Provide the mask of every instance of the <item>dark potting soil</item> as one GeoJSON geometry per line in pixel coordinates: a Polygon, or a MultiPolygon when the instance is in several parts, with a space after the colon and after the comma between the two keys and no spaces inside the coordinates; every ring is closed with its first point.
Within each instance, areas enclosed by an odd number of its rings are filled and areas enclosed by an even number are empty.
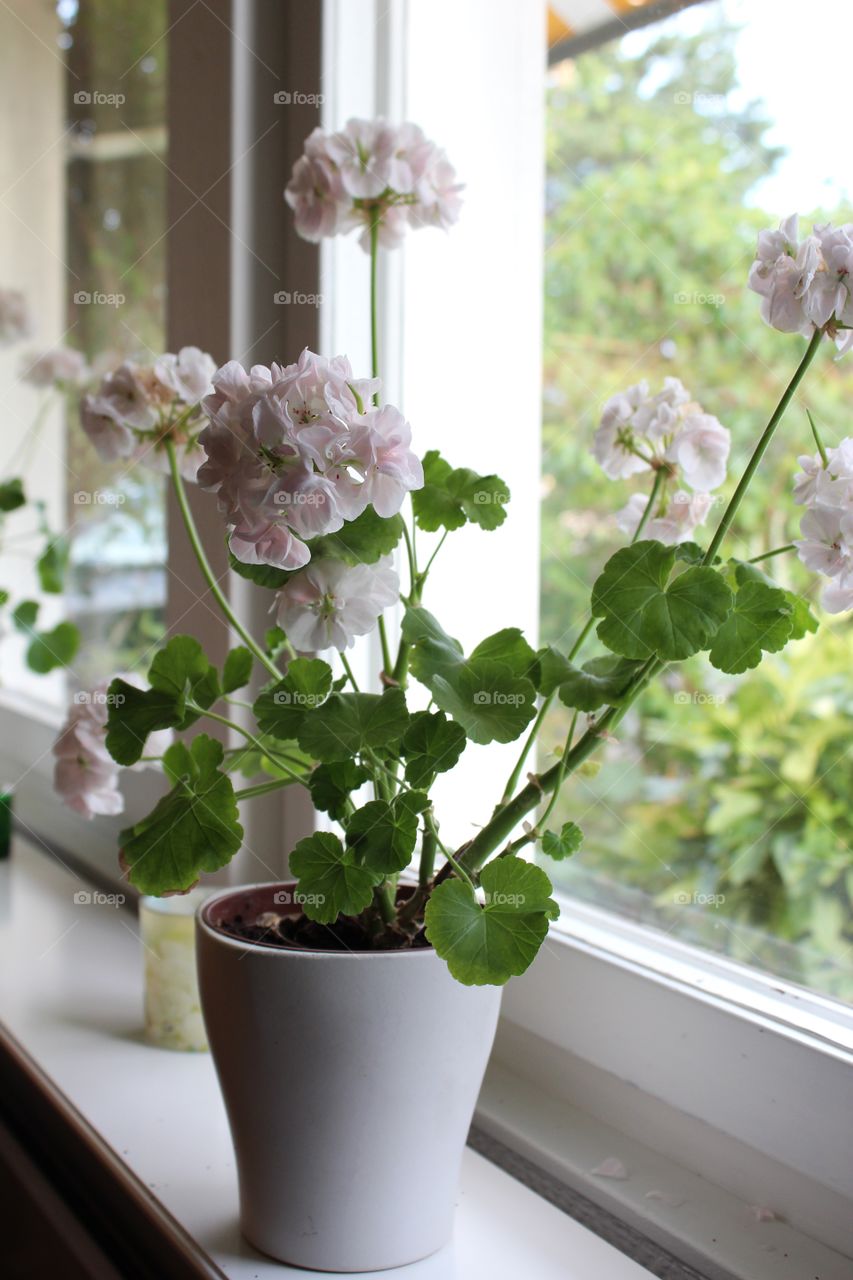
{"type": "Polygon", "coordinates": [[[410,936],[398,930],[387,929],[377,936],[370,934],[358,920],[342,917],[330,924],[321,924],[301,915],[278,915],[273,912],[265,912],[253,919],[247,919],[238,914],[220,924],[221,931],[238,939],[281,949],[332,951],[349,951],[402,950],[429,946],[422,927],[410,936]]]}

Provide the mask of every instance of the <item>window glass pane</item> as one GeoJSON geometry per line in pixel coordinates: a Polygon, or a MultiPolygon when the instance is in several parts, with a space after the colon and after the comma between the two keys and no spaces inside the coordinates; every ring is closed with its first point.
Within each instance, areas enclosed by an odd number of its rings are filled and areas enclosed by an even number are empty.
{"type": "MultiPolygon", "coordinates": [[[[100,461],[79,426],[78,401],[82,386],[33,388],[26,374],[37,354],[60,345],[81,352],[90,368],[89,383],[127,356],[148,360],[165,346],[166,106],[166,0],[61,0],[55,8],[12,0],[0,12],[5,67],[2,224],[3,268],[0,286],[20,289],[31,316],[31,335],[0,352],[8,424],[2,443],[3,474],[23,468],[28,496],[44,501],[50,529],[70,532],[70,558],[63,598],[42,594],[40,624],[67,617],[81,629],[81,648],[67,670],[72,688],[97,682],[112,671],[131,666],[161,631],[165,599],[165,512],[163,477],[126,461],[109,464],[100,461]]],[[[41,518],[30,506],[7,521],[3,560],[4,580],[15,596],[40,596],[25,535],[41,518]]],[[[14,634],[4,653],[5,682],[60,701],[64,696],[62,675],[39,680],[26,670],[27,636],[14,634]]]]}
{"type": "MultiPolygon", "coordinates": [[[[826,112],[826,86],[845,82],[845,41],[853,22],[832,0],[814,0],[808,12],[813,29],[835,32],[818,60],[798,62],[796,94],[791,94],[789,31],[772,0],[706,0],[681,13],[553,66],[549,72],[541,640],[567,649],[584,624],[590,586],[610,554],[628,540],[614,519],[633,494],[649,493],[649,475],[608,481],[589,452],[605,399],[644,378],[655,392],[673,375],[733,433],[726,497],[802,354],[802,339],[766,328],[746,281],[758,231],[799,210],[805,223],[849,221],[853,169],[826,112]]],[[[604,752],[601,770],[573,781],[553,818],[578,821],[587,835],[582,854],[556,869],[563,888],[574,895],[798,982],[853,1001],[853,825],[849,803],[853,788],[853,645],[848,615],[833,617],[819,611],[820,629],[743,677],[722,677],[702,657],[669,670],[625,719],[604,752]]],[[[805,410],[808,405],[830,446],[849,433],[847,405],[853,392],[853,356],[834,364],[828,350],[792,406],[725,550],[744,560],[797,537],[800,512],[790,500],[796,455],[814,451],[805,410]]],[[[789,553],[766,565],[781,584],[818,599],[819,585],[789,553]]],[[[548,717],[545,744],[564,741],[571,713],[557,704],[548,717]]],[[[706,544],[722,508],[716,501],[695,539],[706,544]]],[[[602,651],[593,634],[583,658],[602,651]]]]}

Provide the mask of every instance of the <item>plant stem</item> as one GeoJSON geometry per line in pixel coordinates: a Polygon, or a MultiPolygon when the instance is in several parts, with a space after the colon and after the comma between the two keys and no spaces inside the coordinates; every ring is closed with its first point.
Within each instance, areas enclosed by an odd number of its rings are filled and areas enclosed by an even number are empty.
{"type": "Polygon", "coordinates": [[[421,588],[430,571],[436,557],[442,548],[449,532],[446,529],[442,534],[438,543],[430,556],[421,576],[421,588]]]}
{"type": "Polygon", "coordinates": [[[537,823],[537,828],[543,828],[550,818],[559,796],[559,792],[565,778],[566,763],[573,743],[579,712],[575,709],[571,722],[564,750],[559,763],[559,769],[552,794],[544,811],[537,823]]]}
{"type": "Polygon", "coordinates": [[[410,534],[408,528],[404,522],[403,527],[403,534],[407,552],[410,577],[410,592],[409,603],[415,605],[419,603],[419,589],[420,585],[413,538],[410,534]]]}
{"type": "Polygon", "coordinates": [[[424,823],[430,831],[438,847],[446,859],[448,864],[456,873],[462,879],[468,884],[472,891],[475,891],[475,886],[465,869],[444,844],[438,834],[438,829],[431,810],[426,810],[424,814],[424,823]]]}
{"type": "Polygon", "coordinates": [[[235,791],[234,796],[237,801],[248,799],[275,791],[292,785],[301,780],[296,778],[288,778],[274,780],[239,790],[235,791]]]}
{"type": "MultiPolygon", "coordinates": [[[[545,718],[552,705],[556,694],[555,690],[544,699],[523,746],[518,760],[508,780],[500,804],[506,803],[514,793],[529,753],[537,738],[545,718]]],[[[574,643],[568,655],[568,660],[573,662],[595,625],[595,619],[590,616],[574,643]]]]}
{"type": "MultiPolygon", "coordinates": [[[[604,735],[616,727],[641,692],[667,663],[653,656],[645,662],[617,707],[612,706],[589,728],[561,761],[522,790],[510,801],[501,805],[460,855],[459,862],[469,871],[476,872],[499,846],[507,840],[516,826],[540,801],[543,793],[551,793],[591,755],[604,735]]],[[[703,561],[705,565],[711,564],[731,524],[758,466],[783,415],[816,353],[823,333],[816,330],[795,372],[754,449],[743,475],[726,509],[703,561]]]]}
{"type": "Polygon", "coordinates": [[[756,564],[781,554],[789,552],[796,549],[794,544],[788,544],[763,553],[748,560],[747,563],[756,564]]]}
{"type": "Polygon", "coordinates": [[[172,481],[187,534],[202,573],[220,609],[234,631],[238,634],[257,660],[277,679],[281,679],[281,672],[241,623],[232,610],[213,572],[200,539],[189,505],[183,480],[179,470],[174,442],[167,438],[166,446],[172,481]]]}
{"type": "Polygon", "coordinates": [[[422,835],[421,853],[419,865],[419,885],[424,888],[432,878],[434,871],[434,867],[437,848],[437,836],[434,828],[424,821],[422,835]]]}
{"type": "Polygon", "coordinates": [[[706,566],[712,564],[722,542],[731,525],[744,497],[755,472],[785,412],[809,366],[816,355],[823,337],[822,330],[816,329],[798,366],[756,446],[738,485],[726,508],[702,562],[706,566]]]}
{"type": "Polygon", "coordinates": [[[824,445],[816,424],[810,411],[806,408],[806,412],[815,443],[817,447],[822,463],[824,469],[828,468],[828,456],[824,445]]]}
{"type": "Polygon", "coordinates": [[[385,622],[384,617],[380,615],[378,622],[378,627],[382,651],[383,667],[383,673],[387,676],[392,676],[393,666],[385,622]]]}
{"type": "Polygon", "coordinates": [[[202,708],[196,704],[188,702],[189,709],[202,716],[210,719],[239,733],[264,755],[268,756],[289,775],[290,779],[295,782],[304,782],[304,777],[291,769],[286,756],[277,753],[248,730],[238,723],[209,709],[202,708]]]}
{"type": "Polygon", "coordinates": [[[395,894],[396,885],[387,879],[374,890],[375,898],[381,917],[386,925],[394,924],[396,916],[396,909],[395,894]]]}
{"type": "MultiPolygon", "coordinates": [[[[370,231],[370,320],[372,377],[376,379],[379,375],[377,285],[378,249],[379,217],[377,210],[371,220],[370,231]]],[[[376,407],[379,403],[379,397],[378,392],[373,395],[373,402],[376,407]]]]}
{"type": "Polygon", "coordinates": [[[655,473],[652,489],[636,530],[631,540],[632,544],[638,540],[650,517],[661,488],[667,477],[667,472],[662,468],[658,468],[655,473]]]}
{"type": "Polygon", "coordinates": [[[359,693],[359,687],[350,664],[343,651],[340,651],[340,659],[346,675],[354,691],[359,693]]]}

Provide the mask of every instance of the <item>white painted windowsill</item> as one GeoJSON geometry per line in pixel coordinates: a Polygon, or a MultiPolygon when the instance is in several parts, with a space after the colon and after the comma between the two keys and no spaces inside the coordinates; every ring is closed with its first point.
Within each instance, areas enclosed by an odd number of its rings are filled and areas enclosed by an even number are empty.
{"type": "MultiPolygon", "coordinates": [[[[117,907],[74,904],[74,893],[82,887],[78,878],[19,840],[9,862],[0,864],[0,1020],[42,1072],[164,1210],[226,1276],[241,1280],[317,1274],[283,1266],[263,1257],[241,1238],[238,1225],[236,1171],[225,1114],[210,1058],[151,1048],[142,1041],[142,964],[134,917],[117,907]]],[[[453,1244],[435,1256],[393,1273],[416,1280],[491,1280],[496,1276],[528,1274],[542,1280],[641,1280],[651,1274],[470,1149],[466,1151],[453,1244]]]]}

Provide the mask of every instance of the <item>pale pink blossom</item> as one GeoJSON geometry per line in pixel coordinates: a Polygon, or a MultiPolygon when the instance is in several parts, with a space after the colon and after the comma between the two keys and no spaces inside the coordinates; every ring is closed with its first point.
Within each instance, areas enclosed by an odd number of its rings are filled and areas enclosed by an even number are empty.
{"type": "Polygon", "coordinates": [[[355,456],[363,472],[363,494],[380,516],[391,517],[399,511],[407,492],[422,488],[424,481],[423,467],[420,460],[411,450],[411,427],[396,408],[391,405],[369,411],[365,416],[363,427],[356,427],[355,456]]]}
{"type": "Polygon", "coordinates": [[[821,598],[822,607],[830,614],[837,614],[853,610],[853,573],[845,572],[828,583],[824,589],[821,598]]]}
{"type": "Polygon", "coordinates": [[[709,492],[724,484],[731,441],[730,433],[714,416],[704,413],[692,413],[684,418],[667,451],[667,459],[677,464],[687,485],[698,492],[709,492]]]}
{"type": "MultiPolygon", "coordinates": [[[[701,492],[690,494],[683,490],[679,490],[670,496],[664,509],[659,507],[643,527],[642,535],[643,539],[657,540],[666,545],[675,545],[690,538],[695,529],[704,522],[713,502],[709,494],[701,492]]],[[[647,495],[633,494],[628,503],[616,516],[617,526],[625,533],[633,537],[637,530],[649,499],[647,495]]]]}
{"type": "Polygon", "coordinates": [[[177,354],[167,353],[157,359],[154,363],[154,373],[159,382],[168,389],[186,406],[196,404],[211,391],[211,382],[216,369],[216,363],[209,354],[194,346],[188,346],[181,349],[177,354]]]}
{"type": "Polygon", "coordinates": [[[372,227],[377,227],[379,243],[392,248],[401,244],[407,229],[434,226],[446,229],[457,221],[461,205],[461,186],[443,150],[426,138],[419,127],[408,122],[397,127],[380,118],[372,120],[350,119],[343,128],[330,134],[317,127],[306,140],[304,154],[296,161],[284,199],[294,212],[296,231],[304,238],[312,242],[362,227],[360,242],[365,251],[370,249],[372,227]]]}
{"type": "Polygon", "coordinates": [[[210,422],[199,437],[207,458],[197,472],[200,485],[215,492],[229,530],[232,553],[248,563],[266,563],[290,570],[305,564],[311,554],[303,540],[338,531],[372,504],[381,516],[397,513],[406,493],[423,485],[422,465],[411,449],[411,430],[400,414],[390,406],[377,410],[369,404],[380,383],[374,379],[356,379],[347,357],[324,358],[306,349],[292,366],[255,367],[248,373],[232,362],[214,375],[212,392],[202,404],[210,422]]]}
{"type": "Polygon", "coordinates": [[[254,529],[246,525],[232,533],[229,544],[233,555],[244,564],[264,564],[287,570],[300,569],[309,562],[310,549],[283,523],[271,523],[254,529]]]}
{"type": "Polygon", "coordinates": [[[75,349],[64,346],[59,346],[41,352],[29,354],[22,362],[20,379],[40,389],[56,386],[81,386],[86,382],[90,372],[87,362],[83,354],[75,349]]]}
{"type": "Polygon", "coordinates": [[[291,578],[277,596],[277,620],[295,648],[302,653],[334,647],[344,651],[354,643],[355,638],[371,631],[383,610],[396,602],[399,596],[399,578],[388,557],[375,564],[350,566],[340,561],[319,559],[291,578]]]}
{"type": "Polygon", "coordinates": [[[53,748],[56,761],[54,771],[54,788],[68,806],[88,819],[100,815],[114,815],[123,812],[124,802],[118,783],[119,769],[104,746],[108,709],[106,686],[100,686],[96,691],[77,695],[53,748]]]}
{"type": "Polygon", "coordinates": [[[838,576],[853,565],[853,558],[848,540],[853,530],[850,516],[845,517],[838,508],[815,505],[809,508],[802,517],[800,529],[803,537],[795,542],[800,560],[810,569],[831,578],[838,576]]]}
{"type": "Polygon", "coordinates": [[[176,354],[166,353],[147,366],[128,360],[103,379],[97,391],[83,397],[80,408],[82,426],[100,456],[107,461],[124,458],[142,461],[157,470],[168,472],[169,466],[165,446],[167,438],[176,446],[179,468],[185,479],[193,480],[204,458],[196,440],[204,418],[199,401],[211,391],[215,363],[211,356],[196,347],[187,346],[176,354]]]}
{"type": "Polygon", "coordinates": [[[29,336],[32,329],[30,314],[26,299],[22,291],[12,288],[0,288],[0,346],[10,345],[29,336]]]}
{"type": "Polygon", "coordinates": [[[761,296],[761,314],[766,323],[784,332],[797,332],[809,337],[817,329],[822,330],[835,340],[842,354],[849,348],[853,339],[849,328],[853,325],[853,300],[850,287],[850,274],[853,269],[853,223],[834,228],[831,224],[815,224],[813,234],[800,241],[796,214],[783,221],[778,230],[765,231],[759,234],[756,258],[751,267],[748,282],[750,288],[761,296]]]}
{"type": "Polygon", "coordinates": [[[80,418],[83,429],[101,459],[107,462],[130,456],[136,447],[136,438],[132,430],[117,419],[111,411],[108,405],[95,396],[88,395],[83,398],[80,407],[80,418]]]}
{"type": "Polygon", "coordinates": [[[651,464],[635,452],[639,447],[633,423],[634,415],[648,402],[648,383],[641,382],[610,398],[605,404],[598,429],[595,434],[592,453],[610,479],[621,479],[648,470],[651,464]]]}
{"type": "Polygon", "coordinates": [[[810,506],[816,504],[832,507],[853,507],[853,438],[847,437],[837,447],[826,449],[828,466],[824,467],[820,454],[805,455],[798,458],[802,471],[795,476],[793,496],[797,504],[810,506]]]}
{"type": "Polygon", "coordinates": [[[397,138],[394,130],[382,119],[368,120],[351,119],[342,130],[332,133],[326,140],[326,154],[334,165],[344,191],[350,197],[364,200],[378,197],[389,187],[394,185],[392,179],[399,183],[395,189],[402,193],[411,190],[411,175],[406,173],[400,184],[400,166],[394,163],[397,138]]]}

